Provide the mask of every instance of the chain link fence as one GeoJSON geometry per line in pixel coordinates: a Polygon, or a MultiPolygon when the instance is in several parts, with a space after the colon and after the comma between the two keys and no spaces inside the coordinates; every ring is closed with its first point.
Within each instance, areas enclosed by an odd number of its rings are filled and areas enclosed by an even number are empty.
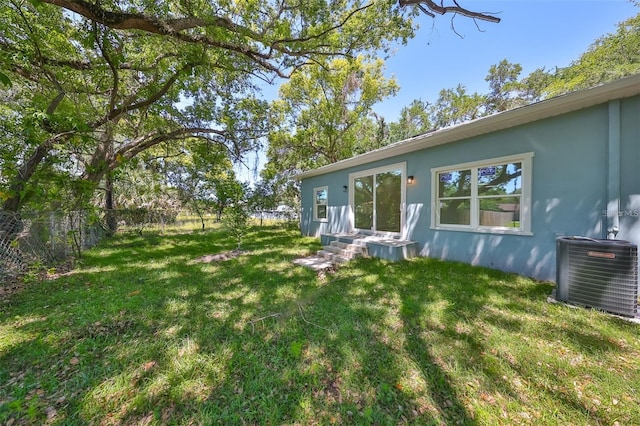
{"type": "Polygon", "coordinates": [[[32,212],[15,213],[0,210],[0,286],[11,281],[32,269],[59,265],[69,259],[79,259],[83,251],[95,246],[106,236],[117,230],[135,232],[141,234],[145,230],[165,230],[169,227],[176,227],[194,229],[203,228],[205,223],[210,226],[216,219],[189,215],[176,210],[154,210],[139,208],[137,209],[122,209],[106,211],[83,211],[38,213],[32,212]]]}
{"type": "MultiPolygon", "coordinates": [[[[0,211],[0,284],[22,275],[32,267],[45,267],[58,265],[71,258],[80,258],[83,251],[93,247],[111,232],[118,230],[131,231],[139,233],[146,229],[165,229],[178,224],[177,218],[180,212],[176,210],[152,210],[142,208],[138,209],[122,209],[106,211],[83,211],[38,213],[32,212],[17,213],[0,211]]],[[[187,218],[187,222],[201,222],[199,218],[187,218]]]]}
{"type": "Polygon", "coordinates": [[[254,220],[259,221],[261,227],[265,221],[276,221],[293,222],[298,220],[298,215],[296,211],[292,209],[285,209],[281,210],[277,209],[271,210],[259,210],[252,213],[251,216],[254,220]]]}
{"type": "Polygon", "coordinates": [[[164,230],[169,226],[174,226],[179,225],[177,217],[181,214],[181,210],[164,209],[166,210],[156,210],[144,208],[135,208],[133,209],[117,209],[104,211],[104,220],[107,227],[112,230],[129,230],[134,231],[140,234],[146,229],[157,229],[164,230]]]}
{"type": "Polygon", "coordinates": [[[96,245],[106,234],[99,218],[85,211],[36,213],[23,212],[19,214],[11,212],[0,211],[0,280],[5,281],[23,274],[33,265],[52,266],[71,257],[79,257],[83,251],[96,245]]]}
{"type": "MultiPolygon", "coordinates": [[[[188,231],[212,228],[219,225],[220,217],[214,214],[199,215],[179,210],[154,210],[143,208],[94,211],[51,212],[44,213],[24,212],[18,214],[0,210],[0,286],[36,267],[49,267],[58,265],[71,258],[80,258],[83,251],[95,246],[106,236],[113,232],[134,232],[141,234],[147,230],[164,232],[169,230],[188,231]]],[[[252,216],[255,224],[260,226],[269,221],[285,222],[289,223],[296,220],[297,215],[293,211],[270,210],[255,212],[252,216]]]]}

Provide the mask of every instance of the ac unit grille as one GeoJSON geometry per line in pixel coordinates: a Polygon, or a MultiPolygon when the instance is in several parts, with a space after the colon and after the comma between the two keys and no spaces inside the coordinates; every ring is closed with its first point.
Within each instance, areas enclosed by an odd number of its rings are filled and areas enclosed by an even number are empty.
{"type": "Polygon", "coordinates": [[[556,298],[571,303],[592,307],[627,316],[636,316],[638,312],[638,269],[637,246],[626,241],[612,240],[598,240],[576,237],[557,239],[557,285],[556,298]]]}

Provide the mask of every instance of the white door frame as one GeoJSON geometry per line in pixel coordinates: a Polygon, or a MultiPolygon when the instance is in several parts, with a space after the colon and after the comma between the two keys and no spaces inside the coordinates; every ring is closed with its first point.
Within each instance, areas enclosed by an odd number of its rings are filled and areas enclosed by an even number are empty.
{"type": "Polygon", "coordinates": [[[367,232],[392,236],[405,235],[406,217],[406,182],[407,178],[406,173],[406,162],[402,162],[392,164],[355,172],[349,174],[349,223],[352,230],[365,233],[367,232]],[[375,188],[375,175],[386,172],[395,171],[399,170],[401,173],[400,228],[400,232],[378,231],[375,230],[376,221],[375,190],[374,191],[374,207],[373,229],[361,229],[355,228],[355,190],[354,181],[356,178],[374,175],[374,190],[375,188]]]}

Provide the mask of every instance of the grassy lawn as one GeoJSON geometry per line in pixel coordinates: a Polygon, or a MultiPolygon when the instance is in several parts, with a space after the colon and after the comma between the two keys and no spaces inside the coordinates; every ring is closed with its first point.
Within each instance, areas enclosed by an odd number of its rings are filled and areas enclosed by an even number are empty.
{"type": "Polygon", "coordinates": [[[546,303],[553,285],[491,270],[421,258],[396,264],[374,259],[360,259],[325,277],[291,263],[292,259],[319,249],[319,242],[281,228],[255,228],[246,239],[244,254],[228,260],[201,263],[198,257],[230,251],[236,244],[221,231],[119,236],[86,253],[82,263],[70,273],[32,284],[0,304],[0,424],[429,424],[640,424],[640,327],[599,312],[546,303]]]}

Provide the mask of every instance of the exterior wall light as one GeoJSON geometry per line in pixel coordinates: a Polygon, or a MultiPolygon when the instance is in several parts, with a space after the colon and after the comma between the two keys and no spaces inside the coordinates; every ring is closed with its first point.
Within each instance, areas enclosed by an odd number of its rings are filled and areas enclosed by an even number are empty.
{"type": "Polygon", "coordinates": [[[343,187],[343,192],[347,192],[348,191],[348,187],[349,186],[345,185],[343,187]]]}
{"type": "Polygon", "coordinates": [[[415,182],[414,176],[412,175],[411,175],[407,177],[407,184],[411,185],[412,184],[415,182]]]}

